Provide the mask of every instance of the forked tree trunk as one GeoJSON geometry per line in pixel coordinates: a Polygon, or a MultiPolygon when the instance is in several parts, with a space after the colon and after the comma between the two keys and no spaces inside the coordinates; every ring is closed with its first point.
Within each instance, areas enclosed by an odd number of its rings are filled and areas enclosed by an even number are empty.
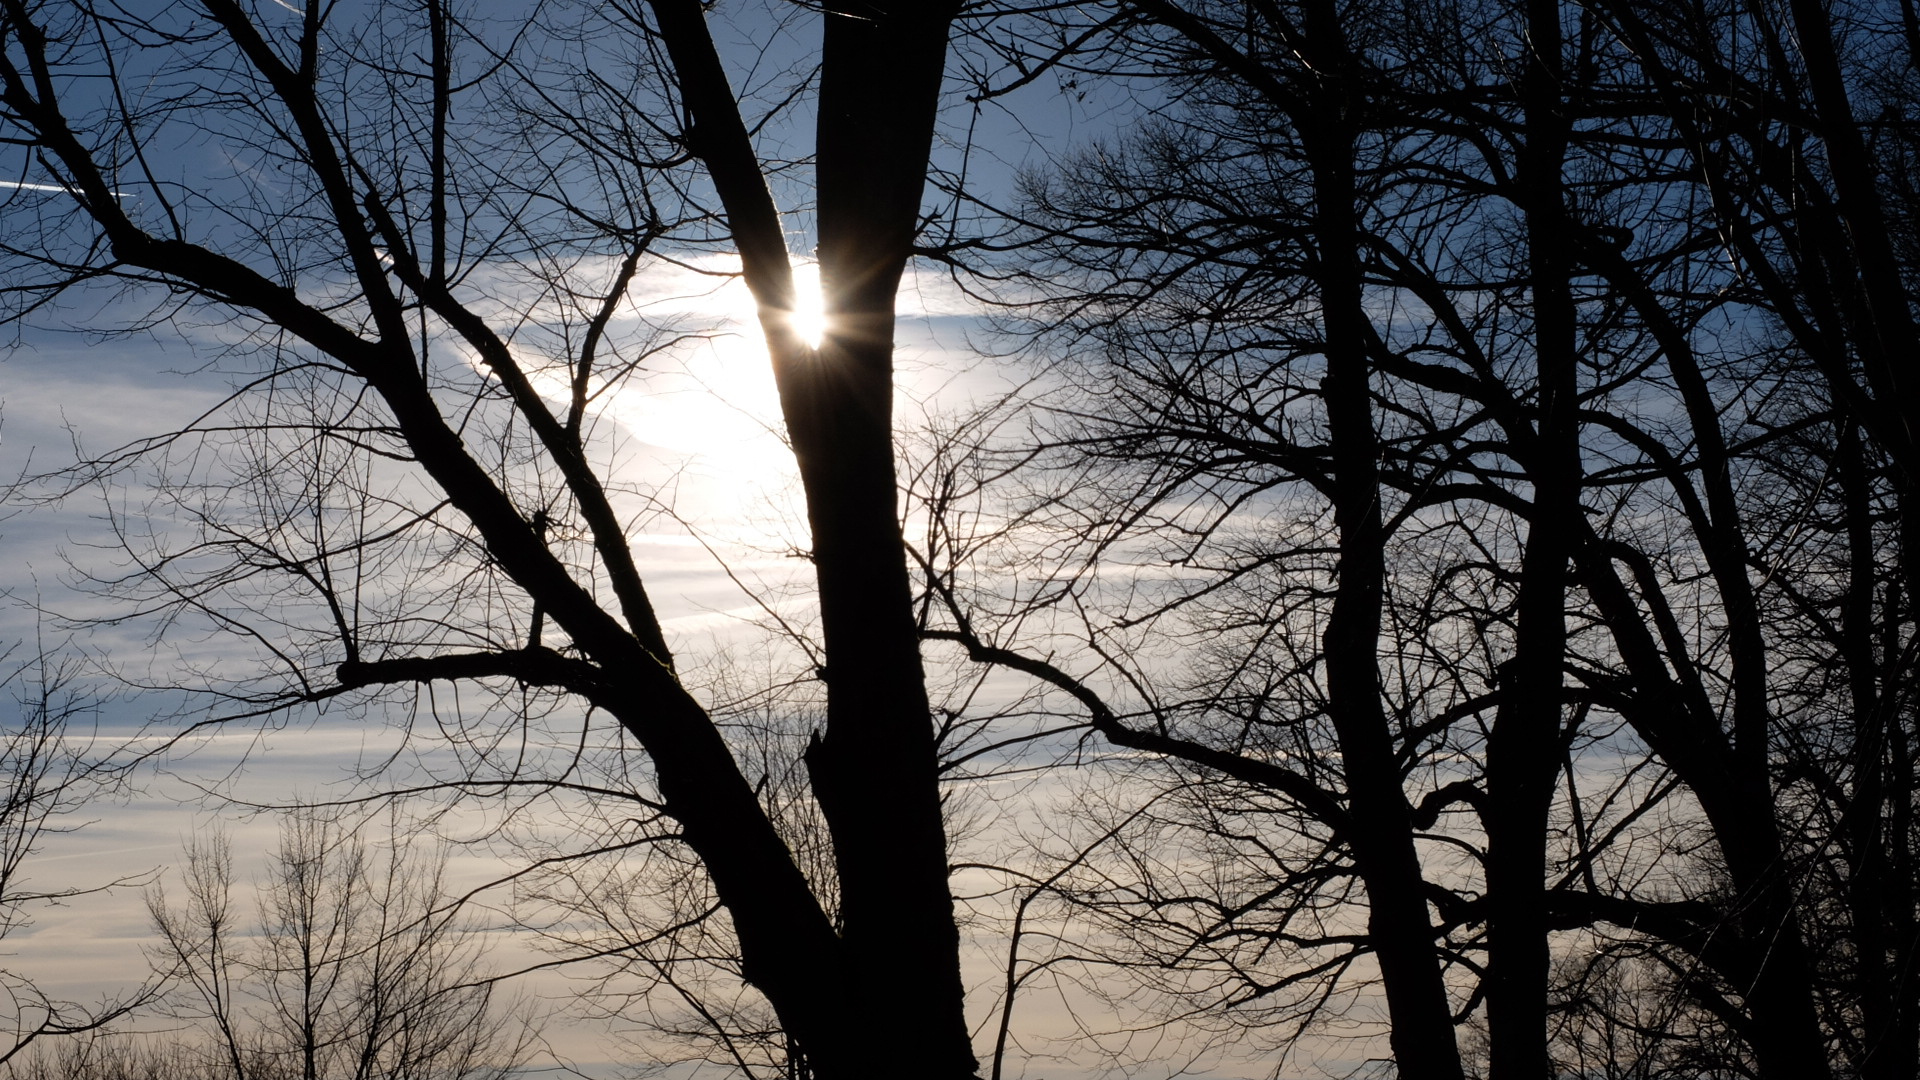
{"type": "Polygon", "coordinates": [[[818,350],[798,339],[787,319],[793,304],[791,272],[779,219],[694,0],[658,0],[654,5],[696,124],[697,146],[722,196],[766,330],[784,415],[806,495],[826,654],[827,717],[805,760],[834,845],[841,905],[836,968],[793,999],[784,979],[760,982],[814,1072],[824,1080],[903,1069],[928,1077],[969,1077],[977,1071],[965,1022],[934,742],[898,514],[891,411],[895,297],[916,229],[954,3],[828,5],[821,62],[815,191],[820,263],[828,327],[818,350]],[[825,999],[827,1017],[800,1024],[825,999]]]}

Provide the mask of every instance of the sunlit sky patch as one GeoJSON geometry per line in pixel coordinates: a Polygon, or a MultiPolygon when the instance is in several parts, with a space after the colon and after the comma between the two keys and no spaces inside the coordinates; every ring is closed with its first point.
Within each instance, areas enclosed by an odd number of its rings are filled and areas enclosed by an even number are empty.
{"type": "MultiPolygon", "coordinates": [[[[805,589],[753,600],[715,562],[715,553],[749,586],[789,580],[806,569],[790,552],[804,542],[774,384],[754,304],[731,259],[714,257],[688,268],[665,264],[637,278],[617,321],[695,326],[701,334],[594,402],[601,437],[622,446],[620,481],[672,493],[673,507],[702,533],[692,537],[672,520],[652,520],[633,544],[672,638],[707,648],[752,636],[769,607],[802,624],[814,599],[805,589]]],[[[396,736],[379,725],[332,715],[300,720],[266,735],[241,730],[196,741],[194,753],[147,777],[131,799],[92,807],[86,828],[54,838],[30,865],[39,885],[93,887],[118,876],[168,872],[188,839],[218,827],[231,835],[246,879],[273,840],[271,820],[239,818],[206,795],[207,785],[234,778],[222,791],[264,803],[340,790],[356,765],[388,753],[396,736]]],[[[225,386],[219,374],[202,369],[197,337],[163,340],[39,335],[6,362],[4,426],[0,426],[0,477],[71,461],[76,442],[94,452],[175,426],[213,406],[225,386]]],[[[151,935],[140,888],[81,896],[32,913],[34,926],[7,939],[8,967],[64,997],[89,1001],[141,980],[151,935]]],[[[84,499],[0,522],[9,557],[4,587],[14,602],[0,607],[0,637],[31,640],[36,628],[31,601],[62,614],[101,613],[98,600],[67,590],[68,564],[110,565],[115,554],[96,545],[102,523],[98,503],[84,499]]],[[[967,396],[970,376],[987,378],[965,339],[977,307],[938,272],[910,276],[901,296],[902,395],[918,408],[943,394],[967,396]]],[[[817,270],[796,260],[796,330],[815,341],[823,328],[817,270]]],[[[157,698],[121,695],[100,716],[111,733],[129,734],[162,705],[157,698]]],[[[499,875],[506,863],[478,848],[458,853],[453,880],[470,885],[499,875]]],[[[79,648],[104,648],[122,662],[151,652],[154,646],[128,625],[79,648]]],[[[606,1052],[603,1031],[555,1030],[557,1045],[577,1062],[606,1052]]],[[[504,940],[495,949],[501,964],[541,959],[525,948],[504,940]]],[[[538,388],[555,402],[565,399],[566,383],[551,373],[535,377],[538,388]]],[[[536,984],[540,993],[562,993],[561,981],[536,984]]],[[[219,641],[198,641],[195,649],[221,648],[219,641]]]]}

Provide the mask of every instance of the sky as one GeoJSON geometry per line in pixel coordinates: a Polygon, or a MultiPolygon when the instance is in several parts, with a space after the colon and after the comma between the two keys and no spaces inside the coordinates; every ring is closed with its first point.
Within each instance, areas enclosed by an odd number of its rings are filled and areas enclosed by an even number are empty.
{"type": "MultiPolygon", "coordinates": [[[[594,415],[619,453],[621,481],[671,494],[674,511],[697,530],[658,517],[633,537],[636,553],[675,650],[710,656],[764,649],[763,603],[807,605],[801,563],[788,554],[804,544],[790,458],[781,444],[772,382],[746,293],[723,253],[688,253],[679,265],[650,266],[636,281],[614,327],[645,320],[705,327],[714,333],[657,366],[638,390],[603,398],[594,415]]],[[[393,729],[331,712],[196,739],[132,774],[128,786],[78,810],[29,862],[34,888],[86,890],[126,882],[30,911],[31,923],[0,940],[4,967],[56,997],[93,1001],[145,980],[154,939],[145,901],[148,887],[178,887],[180,854],[188,840],[222,833],[231,840],[243,881],[257,878],[278,826],[246,808],[346,790],[357,769],[395,749],[393,729]]],[[[233,337],[218,321],[163,323],[140,333],[98,334],[94,328],[119,323],[136,300],[84,291],[39,318],[0,361],[0,480],[36,474],[186,423],[217,405],[230,384],[221,350],[233,337]]],[[[99,622],[122,612],[84,587],[83,577],[124,568],[109,531],[142,503],[137,481],[123,480],[46,504],[14,497],[0,513],[0,643],[45,643],[58,657],[107,660],[129,683],[97,682],[97,745],[146,745],[155,720],[177,724],[181,698],[162,689],[177,667],[230,661],[217,637],[159,633],[147,622],[99,622]]],[[[939,266],[912,269],[901,294],[899,414],[905,426],[996,398],[1023,376],[989,357],[998,348],[980,308],[939,266]]],[[[985,190],[1006,194],[1018,173],[1122,126],[1133,113],[1122,95],[1105,101],[1042,80],[1022,95],[974,107],[953,93],[936,158],[985,190]]],[[[1061,1039],[1097,1002],[1065,981],[1021,1001],[1011,1075],[1074,1080],[1095,1066],[1061,1039]]],[[[977,784],[987,848],[1042,831],[1034,815],[1050,801],[1076,798],[1071,775],[977,784]]],[[[804,28],[764,43],[767,24],[752,9],[723,40],[739,83],[776,87],[778,79],[755,80],[803,62],[810,45],[804,28]]],[[[1267,1075],[1272,1066],[1146,1035],[1118,1041],[1162,1073],[1194,1059],[1192,1075],[1267,1075]]],[[[556,1019],[548,1032],[557,1057],[595,1074],[635,1061],[600,1023],[556,1019]]],[[[991,1044],[992,994],[1005,942],[975,934],[965,960],[982,1051],[991,1044]]],[[[477,844],[454,853],[449,881],[467,889],[502,875],[511,855],[477,844]]],[[[1336,1036],[1302,1054],[1338,1072],[1370,1054],[1365,1032],[1356,1044],[1336,1036]]],[[[761,134],[763,150],[804,155],[805,108],[761,134]]],[[[523,935],[496,933],[490,959],[503,968],[542,961],[523,935]]],[[[785,188],[793,248],[801,262],[810,243],[802,183],[785,188]]],[[[247,163],[196,161],[207,146],[182,145],[179,169],[244,178],[247,163]]],[[[566,979],[548,973],[516,984],[565,1011],[566,979]]],[[[968,871],[955,879],[958,892],[992,892],[990,876],[968,871]]],[[[1017,696],[1017,684],[988,681],[982,698],[1017,696]]]]}
{"type": "MultiPolygon", "coordinates": [[[[796,542],[790,459],[779,440],[776,405],[762,347],[752,335],[743,286],[670,280],[670,270],[636,289],[635,307],[655,315],[662,306],[688,306],[724,331],[649,383],[650,393],[622,393],[607,401],[601,416],[620,428],[630,481],[673,486],[677,511],[700,527],[704,542],[664,522],[636,536],[634,547],[671,640],[682,654],[751,648],[760,638],[760,607],[720,568],[719,556],[745,581],[793,579],[796,563],[779,552],[796,542]]],[[[244,803],[282,803],[292,794],[314,799],[344,788],[358,765],[391,752],[398,738],[391,730],[324,717],[294,717],[269,733],[243,728],[195,741],[135,775],[132,789],[81,808],[68,822],[85,827],[49,838],[28,866],[31,886],[50,890],[94,888],[125,877],[136,884],[73,898],[31,913],[31,925],[0,942],[5,967],[59,998],[89,1001],[143,981],[153,937],[139,882],[177,883],[180,853],[190,838],[226,833],[246,876],[256,873],[278,830],[273,817],[247,814],[244,803]]],[[[225,384],[194,371],[194,350],[177,341],[38,334],[4,360],[4,423],[0,425],[0,475],[14,476],[65,464],[77,445],[97,452],[182,423],[216,405],[225,384]]],[[[165,678],[136,659],[146,654],[191,657],[223,647],[218,639],[156,647],[139,625],[74,628],[73,622],[110,609],[77,587],[79,569],[98,574],[116,560],[102,544],[105,509],[129,493],[86,491],[51,506],[14,505],[0,529],[7,569],[0,641],[49,642],[58,655],[105,657],[137,678],[165,678]]],[[[906,291],[917,310],[902,332],[903,407],[960,391],[952,372],[975,367],[966,300],[931,274],[906,291]]],[[[97,745],[118,744],[178,705],[161,694],[114,687],[99,685],[97,745]]],[[[450,877],[465,888],[505,872],[503,855],[475,848],[455,855],[450,877]]],[[[605,1033],[590,1024],[552,1036],[569,1061],[590,1063],[605,1050],[605,1033]]],[[[545,959],[508,935],[492,952],[496,964],[536,963],[545,959]]],[[[539,994],[564,995],[562,979],[532,979],[539,994]]]]}
{"type": "MultiPolygon", "coordinates": [[[[85,827],[49,838],[27,869],[34,888],[88,889],[126,878],[129,884],[30,911],[31,924],[0,941],[5,966],[57,998],[92,1002],[144,981],[154,939],[144,897],[153,884],[177,892],[185,844],[219,833],[229,837],[244,880],[258,878],[279,826],[247,807],[347,791],[357,768],[392,751],[398,736],[386,728],[323,715],[291,717],[265,733],[248,727],[198,740],[135,774],[130,788],[81,808],[69,822],[85,827]]],[[[673,484],[677,510],[699,526],[705,543],[662,523],[635,536],[636,552],[676,652],[694,656],[762,648],[761,607],[719,566],[718,555],[742,580],[776,585],[794,580],[802,565],[782,554],[799,540],[789,461],[779,440],[764,352],[744,325],[747,313],[738,283],[693,293],[656,280],[643,286],[635,304],[690,304],[728,326],[722,334],[650,383],[651,393],[614,396],[601,413],[621,431],[631,480],[673,484]]],[[[225,385],[194,370],[194,351],[182,342],[52,334],[16,349],[4,360],[4,426],[0,426],[0,469],[9,476],[57,466],[72,458],[75,444],[96,452],[175,425],[212,408],[225,385]]],[[[0,527],[10,573],[0,627],[3,640],[50,641],[60,654],[110,658],[115,667],[145,681],[164,680],[167,664],[203,661],[223,647],[217,639],[157,642],[138,624],[68,629],[73,620],[110,611],[109,604],[75,587],[77,567],[97,572],[115,562],[103,544],[104,510],[130,496],[119,491],[80,493],[55,506],[19,507],[0,527]]],[[[982,363],[971,343],[984,332],[972,304],[936,270],[913,274],[904,293],[913,312],[901,325],[901,414],[989,397],[1006,389],[1006,374],[982,363]]],[[[623,1050],[615,1025],[571,1018],[568,979],[549,973],[518,980],[522,992],[555,1004],[547,1035],[558,1057],[591,1073],[606,1074],[646,1051],[623,1050]]],[[[1015,1052],[1042,1075],[1070,1080],[1085,1068],[1051,1041],[1071,1029],[1070,996],[1035,993],[1020,1004],[1015,1052]]],[[[129,740],[156,718],[167,724],[179,703],[165,694],[100,685],[98,746],[129,740]]],[[[467,889],[508,873],[514,854],[478,846],[454,852],[449,881],[467,889]]],[[[1003,941],[990,937],[975,941],[966,963],[985,1031],[1003,941]]],[[[1068,796],[1068,782],[988,781],[976,794],[1031,806],[1068,796]]],[[[496,933],[489,960],[503,970],[546,961],[523,936],[496,933]]],[[[975,871],[956,878],[958,892],[992,892],[993,878],[975,871]]],[[[1032,819],[1000,819],[993,829],[1032,828],[1032,819]]],[[[1013,697],[1019,689],[1002,679],[985,694],[1013,697]]]]}

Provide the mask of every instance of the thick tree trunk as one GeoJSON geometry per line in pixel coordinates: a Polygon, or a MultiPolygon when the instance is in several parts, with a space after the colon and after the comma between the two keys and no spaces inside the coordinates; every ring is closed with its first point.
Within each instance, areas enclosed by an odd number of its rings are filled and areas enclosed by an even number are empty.
{"type": "MultiPolygon", "coordinates": [[[[1669,762],[1701,799],[1715,828],[1736,886],[1749,898],[1739,908],[1754,963],[1750,971],[1730,978],[1742,986],[1756,1021],[1751,1037],[1761,1070],[1784,1076],[1809,1069],[1824,1069],[1825,1054],[1813,1005],[1810,962],[1801,935],[1795,890],[1780,861],[1782,849],[1771,782],[1768,646],[1747,564],[1748,546],[1718,408],[1686,334],[1667,314],[1644,281],[1614,255],[1600,260],[1612,283],[1635,304],[1664,351],[1692,428],[1704,505],[1683,477],[1676,477],[1677,492],[1712,573],[1727,620],[1727,648],[1732,660],[1733,718],[1731,745],[1721,733],[1719,716],[1696,675],[1672,700],[1674,726],[1661,736],[1669,747],[1688,740],[1694,747],[1669,762]]],[[[1636,677],[1667,677],[1650,653],[1637,662],[1636,677]]],[[[1686,647],[1672,627],[1662,631],[1674,656],[1686,656],[1686,647]]],[[[1640,619],[1637,609],[1616,602],[1609,620],[1640,619]]],[[[1649,593],[1657,592],[1659,583],[1649,580],[1641,585],[1649,593]]],[[[1630,635],[1645,635],[1643,626],[1625,628],[1630,635]]],[[[1643,693],[1664,694],[1648,685],[1643,693]]]]}
{"type": "Polygon", "coordinates": [[[825,1080],[905,1067],[927,1077],[970,1077],[976,1070],[965,1020],[936,756],[898,514],[892,436],[894,300],[916,228],[954,3],[828,5],[821,62],[816,177],[819,256],[829,326],[818,350],[799,340],[789,321],[794,296],[784,234],[744,126],[694,0],[654,0],[653,4],[695,121],[695,145],[722,196],[766,330],[784,415],[806,494],[825,642],[828,713],[805,759],[834,846],[841,905],[834,971],[796,997],[757,977],[814,1073],[825,1080]],[[795,1020],[824,1009],[831,1017],[804,1026],[795,1020]]]}
{"type": "Polygon", "coordinates": [[[806,495],[825,640],[828,728],[809,751],[807,764],[833,839],[839,876],[848,1007],[868,1063],[904,1067],[928,1077],[971,1077],[976,1067],[965,1022],[934,741],[898,513],[891,410],[895,296],[917,224],[951,20],[957,4],[828,6],[822,60],[816,171],[820,263],[828,326],[817,353],[780,358],[775,372],[806,495]]]}
{"type": "MultiPolygon", "coordinates": [[[[1908,732],[1900,714],[1888,709],[1887,730],[1889,781],[1885,795],[1888,808],[1886,843],[1889,859],[1885,904],[1888,911],[1887,935],[1892,945],[1889,969],[1897,975],[1889,1031],[1887,1076],[1920,1076],[1920,930],[1915,919],[1915,885],[1920,875],[1913,856],[1915,842],[1913,812],[1915,785],[1915,761],[1908,732]]],[[[1889,658],[1899,656],[1898,623],[1890,618],[1882,652],[1889,658]]],[[[1888,659],[1889,680],[1911,680],[1913,672],[1901,670],[1897,661],[1888,659]]],[[[1896,609],[1899,591],[1890,587],[1886,608],[1896,609]]],[[[1911,687],[1895,685],[1895,690],[1910,701],[1911,687]]]]}
{"type": "Polygon", "coordinates": [[[1590,537],[1577,549],[1585,582],[1609,626],[1634,681],[1634,706],[1628,717],[1636,731],[1690,789],[1707,818],[1736,893],[1727,918],[1739,942],[1737,970],[1718,964],[1722,974],[1741,987],[1750,1021],[1742,1029],[1764,1080],[1827,1076],[1831,1074],[1812,1001],[1811,965],[1800,932],[1768,777],[1743,772],[1739,756],[1720,728],[1719,716],[1698,679],[1674,683],[1639,608],[1596,540],[1590,537]]]}

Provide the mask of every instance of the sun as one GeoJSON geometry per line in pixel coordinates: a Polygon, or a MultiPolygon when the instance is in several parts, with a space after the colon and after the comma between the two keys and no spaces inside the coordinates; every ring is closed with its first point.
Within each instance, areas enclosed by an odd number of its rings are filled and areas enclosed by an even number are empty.
{"type": "MultiPolygon", "coordinates": [[[[696,274],[657,287],[655,296],[634,304],[633,313],[670,324],[677,319],[689,327],[709,327],[706,333],[689,333],[680,347],[661,354],[621,386],[595,398],[592,411],[620,424],[637,440],[663,454],[719,474],[777,476],[791,460],[781,438],[782,412],[757,303],[742,277],[731,275],[715,285],[713,274],[696,274]]],[[[825,333],[826,321],[818,265],[797,260],[791,271],[795,297],[793,310],[779,314],[800,340],[817,349],[825,333]]],[[[540,392],[564,402],[572,390],[563,378],[544,374],[534,377],[540,392]]]]}
{"type": "MultiPolygon", "coordinates": [[[[791,267],[794,301],[793,310],[784,313],[783,318],[789,328],[809,347],[817,349],[822,344],[827,324],[818,264],[809,262],[796,262],[791,267]]],[[[736,278],[714,294],[720,301],[716,306],[743,338],[758,339],[760,334],[760,311],[756,300],[742,278],[736,278]]]]}
{"type": "Polygon", "coordinates": [[[794,310],[788,315],[789,324],[797,335],[812,348],[819,348],[827,327],[818,264],[802,263],[794,267],[793,279],[795,298],[794,310]]]}

